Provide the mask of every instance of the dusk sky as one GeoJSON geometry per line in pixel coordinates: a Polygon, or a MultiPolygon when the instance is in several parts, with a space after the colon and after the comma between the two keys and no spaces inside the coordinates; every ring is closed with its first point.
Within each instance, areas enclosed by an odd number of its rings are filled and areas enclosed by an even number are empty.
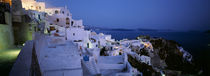
{"type": "MultiPolygon", "coordinates": [[[[48,4],[47,5],[59,6],[63,6],[67,5],[73,15],[74,20],[75,19],[83,19],[84,25],[89,25],[102,27],[115,28],[137,28],[158,29],[163,29],[184,30],[203,30],[210,29],[210,0],[45,0],[48,4]]],[[[39,1],[43,1],[44,0],[39,0],[39,1]]]]}

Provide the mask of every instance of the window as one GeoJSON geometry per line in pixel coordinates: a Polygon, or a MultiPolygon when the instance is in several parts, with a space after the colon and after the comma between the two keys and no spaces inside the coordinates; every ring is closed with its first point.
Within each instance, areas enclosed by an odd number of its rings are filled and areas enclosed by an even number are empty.
{"type": "Polygon", "coordinates": [[[69,18],[66,18],[66,20],[69,20],[69,18]]]}
{"type": "Polygon", "coordinates": [[[41,19],[41,17],[39,13],[38,15],[38,19],[42,20],[41,19]]]}
{"type": "Polygon", "coordinates": [[[54,26],[50,26],[50,31],[56,30],[54,26]]]}
{"type": "Polygon", "coordinates": [[[73,33],[73,36],[75,36],[75,33],[73,33]]]}
{"type": "Polygon", "coordinates": [[[59,19],[57,17],[56,21],[59,22],[59,19]]]}
{"type": "Polygon", "coordinates": [[[56,9],[55,14],[58,14],[58,10],[57,11],[56,9]]]}
{"type": "Polygon", "coordinates": [[[47,13],[46,14],[45,12],[44,17],[47,17],[47,13]]]}
{"type": "Polygon", "coordinates": [[[90,48],[90,46],[88,42],[87,44],[87,48],[90,48]]]}
{"type": "Polygon", "coordinates": [[[0,16],[1,20],[0,18],[0,24],[6,24],[5,19],[5,13],[0,11],[0,16]]]}
{"type": "Polygon", "coordinates": [[[41,6],[39,6],[39,10],[41,10],[41,6]]]}
{"type": "Polygon", "coordinates": [[[40,7],[36,7],[36,10],[40,9],[38,8],[40,7]]]}
{"type": "Polygon", "coordinates": [[[71,25],[72,27],[74,22],[72,21],[71,21],[71,25]]]}
{"type": "Polygon", "coordinates": [[[64,14],[64,11],[61,12],[64,14]]]}
{"type": "Polygon", "coordinates": [[[67,13],[67,16],[69,16],[69,13],[67,13]]]}
{"type": "Polygon", "coordinates": [[[70,18],[66,18],[66,25],[69,25],[70,24],[69,19],[70,18]]]}

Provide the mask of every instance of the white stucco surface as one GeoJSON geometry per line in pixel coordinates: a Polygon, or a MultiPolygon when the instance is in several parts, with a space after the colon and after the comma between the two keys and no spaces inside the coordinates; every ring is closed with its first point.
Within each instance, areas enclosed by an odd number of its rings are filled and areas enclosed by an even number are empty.
{"type": "Polygon", "coordinates": [[[56,44],[52,46],[54,47],[50,46],[51,47],[46,46],[41,49],[40,50],[38,54],[40,54],[38,58],[41,71],[43,72],[41,73],[45,75],[43,76],[67,76],[71,75],[76,76],[81,76],[82,74],[81,62],[81,58],[78,52],[78,48],[71,42],[66,41],[66,43],[60,44],[56,44]]]}

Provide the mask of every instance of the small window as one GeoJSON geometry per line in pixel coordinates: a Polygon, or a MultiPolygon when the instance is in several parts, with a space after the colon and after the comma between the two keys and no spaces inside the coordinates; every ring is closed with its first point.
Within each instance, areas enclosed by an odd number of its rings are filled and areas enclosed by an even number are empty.
{"type": "Polygon", "coordinates": [[[0,24],[6,24],[5,15],[5,13],[4,12],[0,12],[0,16],[1,20],[0,18],[0,24]]]}
{"type": "Polygon", "coordinates": [[[47,17],[47,13],[46,14],[45,12],[44,17],[47,17]]]}
{"type": "Polygon", "coordinates": [[[40,11],[41,10],[41,6],[39,6],[40,11]]]}
{"type": "Polygon", "coordinates": [[[57,11],[56,9],[55,14],[58,14],[58,10],[57,11]]]}
{"type": "Polygon", "coordinates": [[[69,25],[70,23],[69,18],[66,18],[66,25],[69,25]]]}
{"type": "Polygon", "coordinates": [[[38,8],[40,7],[36,7],[36,10],[40,9],[38,8]]]}
{"type": "Polygon", "coordinates": [[[42,20],[41,19],[41,17],[39,13],[38,15],[38,19],[42,20]]]}
{"type": "Polygon", "coordinates": [[[74,22],[72,21],[71,21],[71,25],[72,27],[74,22]]]}
{"type": "Polygon", "coordinates": [[[57,17],[56,21],[59,22],[59,19],[57,17]]]}
{"type": "Polygon", "coordinates": [[[75,36],[75,33],[73,33],[73,36],[75,36]]]}
{"type": "Polygon", "coordinates": [[[69,18],[66,18],[66,20],[69,20],[69,18]]]}
{"type": "Polygon", "coordinates": [[[67,13],[67,16],[69,16],[69,13],[67,13]]]}
{"type": "Polygon", "coordinates": [[[61,12],[64,14],[64,11],[61,12]]]}
{"type": "Polygon", "coordinates": [[[50,26],[50,31],[56,30],[54,26],[50,26]]]}

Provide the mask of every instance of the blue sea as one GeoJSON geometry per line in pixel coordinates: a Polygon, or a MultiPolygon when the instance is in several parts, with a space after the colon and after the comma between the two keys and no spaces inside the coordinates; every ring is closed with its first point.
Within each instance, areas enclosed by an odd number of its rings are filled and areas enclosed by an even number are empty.
{"type": "Polygon", "coordinates": [[[125,38],[130,39],[135,39],[137,36],[142,35],[149,35],[151,37],[160,37],[169,40],[173,40],[177,42],[182,45],[183,48],[187,51],[193,55],[193,57],[198,64],[196,64],[202,66],[204,70],[209,71],[210,65],[210,34],[205,33],[201,32],[167,32],[149,31],[108,31],[96,30],[97,33],[103,33],[112,35],[112,39],[113,38],[117,40],[120,40],[125,38]]]}

